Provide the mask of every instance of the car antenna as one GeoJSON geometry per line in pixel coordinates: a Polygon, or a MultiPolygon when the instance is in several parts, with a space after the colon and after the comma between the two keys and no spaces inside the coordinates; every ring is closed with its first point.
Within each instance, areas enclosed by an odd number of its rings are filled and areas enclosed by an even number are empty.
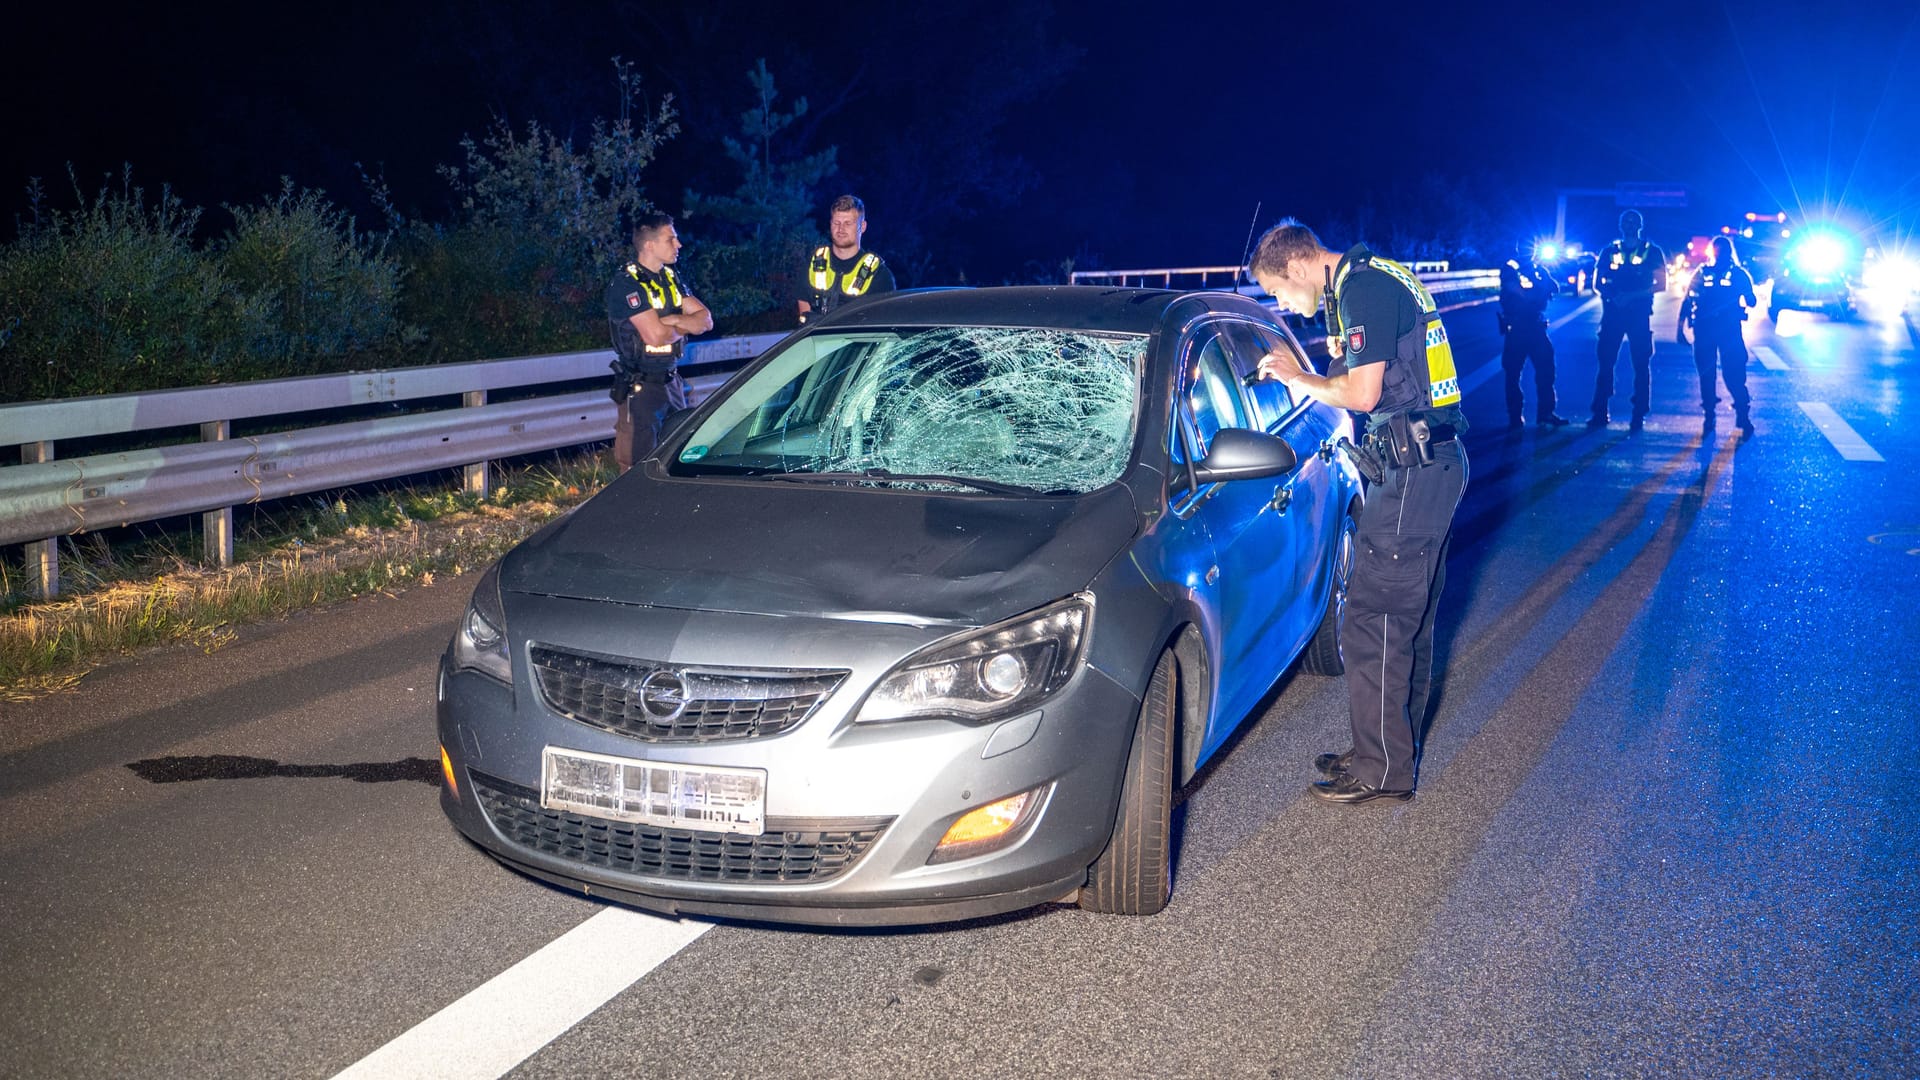
{"type": "Polygon", "coordinates": [[[1263,203],[1257,200],[1255,210],[1251,218],[1248,232],[1242,255],[1235,269],[1235,287],[1237,292],[1242,275],[1245,271],[1248,256],[1251,249],[1251,241],[1263,203]]]}

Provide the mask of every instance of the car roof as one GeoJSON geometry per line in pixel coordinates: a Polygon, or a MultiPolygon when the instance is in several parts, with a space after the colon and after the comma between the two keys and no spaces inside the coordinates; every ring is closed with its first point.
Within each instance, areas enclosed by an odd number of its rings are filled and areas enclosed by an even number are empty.
{"type": "Polygon", "coordinates": [[[1013,326],[1147,334],[1157,330],[1171,306],[1191,297],[1216,310],[1230,309],[1257,317],[1271,317],[1246,298],[1225,291],[1185,292],[1175,290],[1059,285],[920,289],[882,295],[861,303],[840,307],[814,325],[823,330],[875,326],[1013,326]]]}

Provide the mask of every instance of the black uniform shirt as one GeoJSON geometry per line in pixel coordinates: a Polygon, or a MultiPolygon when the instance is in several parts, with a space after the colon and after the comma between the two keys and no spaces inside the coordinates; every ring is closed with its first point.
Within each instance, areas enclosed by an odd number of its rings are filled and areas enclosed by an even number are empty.
{"type": "Polygon", "coordinates": [[[630,319],[634,315],[650,309],[661,315],[681,313],[683,300],[692,292],[671,266],[664,266],[656,273],[637,263],[627,263],[615,272],[604,294],[612,344],[622,363],[633,369],[665,370],[672,367],[681,353],[682,342],[677,342],[664,352],[648,352],[630,319]]]}
{"type": "MultiPolygon", "coordinates": [[[[1420,307],[1412,292],[1395,277],[1382,270],[1364,266],[1348,269],[1355,259],[1373,254],[1365,245],[1357,245],[1344,256],[1334,278],[1340,283],[1337,300],[1339,325],[1343,348],[1343,370],[1392,361],[1398,356],[1401,339],[1416,332],[1420,319],[1420,307]]],[[[1457,405],[1430,410],[1423,401],[1415,407],[1425,416],[1465,431],[1466,423],[1457,405]]],[[[1402,409],[1383,399],[1369,417],[1382,416],[1402,409]]],[[[1419,363],[1426,363],[1424,339],[1415,350],[1419,363]]]]}
{"type": "Polygon", "coordinates": [[[1755,303],[1754,288],[1750,274],[1741,266],[1704,265],[1695,270],[1685,302],[1693,305],[1693,317],[1696,325],[1720,326],[1742,321],[1743,298],[1747,307],[1755,303]]]}
{"type": "Polygon", "coordinates": [[[1630,309],[1644,307],[1651,312],[1654,293],[1664,287],[1665,253],[1658,246],[1644,239],[1632,245],[1617,239],[1599,253],[1595,273],[1596,288],[1608,304],[1630,309]]]}
{"type": "Polygon", "coordinates": [[[1548,300],[1557,295],[1558,287],[1554,279],[1530,260],[1523,264],[1517,259],[1508,259],[1499,270],[1501,308],[1509,323],[1517,327],[1525,326],[1544,321],[1544,313],[1548,300]]]}

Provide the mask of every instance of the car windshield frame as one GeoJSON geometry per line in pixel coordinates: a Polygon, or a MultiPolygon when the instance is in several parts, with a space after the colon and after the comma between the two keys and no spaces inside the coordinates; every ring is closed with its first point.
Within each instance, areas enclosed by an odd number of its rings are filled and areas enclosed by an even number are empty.
{"type": "Polygon", "coordinates": [[[823,329],[798,336],[726,386],[694,419],[666,461],[673,477],[764,479],[993,495],[1080,496],[1122,480],[1133,461],[1142,424],[1151,334],[1053,327],[948,324],[823,329]]]}

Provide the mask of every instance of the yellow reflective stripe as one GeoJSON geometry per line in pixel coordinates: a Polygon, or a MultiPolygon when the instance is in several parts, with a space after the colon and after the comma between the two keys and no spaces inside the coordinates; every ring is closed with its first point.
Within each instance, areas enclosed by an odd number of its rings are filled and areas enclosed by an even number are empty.
{"type": "Polygon", "coordinates": [[[1430,390],[1430,405],[1436,407],[1458,404],[1462,398],[1461,388],[1447,333],[1442,322],[1436,317],[1427,328],[1425,338],[1430,390]]]}
{"type": "Polygon", "coordinates": [[[828,254],[829,249],[823,246],[816,250],[809,271],[809,282],[816,291],[825,292],[832,289],[837,276],[832,269],[828,254]]]}
{"type": "Polygon", "coordinates": [[[1437,305],[1429,291],[1409,269],[1391,260],[1375,256],[1371,261],[1371,265],[1391,275],[1413,293],[1420,311],[1424,313],[1431,313],[1437,309],[1437,305]]]}
{"type": "Polygon", "coordinates": [[[847,296],[856,297],[864,294],[870,286],[880,262],[878,256],[869,252],[862,257],[851,272],[847,274],[842,285],[842,290],[847,296]]]}

